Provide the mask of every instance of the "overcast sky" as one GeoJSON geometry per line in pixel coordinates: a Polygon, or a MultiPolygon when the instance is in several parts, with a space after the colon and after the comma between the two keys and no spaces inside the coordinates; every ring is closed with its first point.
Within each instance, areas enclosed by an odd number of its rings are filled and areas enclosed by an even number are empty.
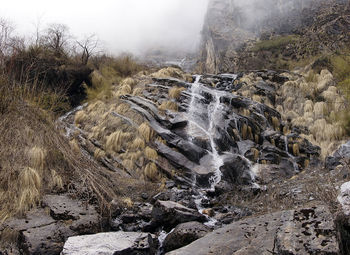
{"type": "Polygon", "coordinates": [[[65,24],[70,28],[70,32],[78,37],[81,37],[96,33],[107,49],[113,53],[117,53],[121,51],[129,51],[136,53],[147,47],[156,47],[160,46],[172,48],[191,49],[198,43],[199,37],[203,22],[208,0],[93,0],[3,0],[1,3],[0,16],[9,20],[16,25],[16,31],[21,34],[33,34],[37,23],[40,19],[42,29],[49,23],[61,23],[65,24]]]}

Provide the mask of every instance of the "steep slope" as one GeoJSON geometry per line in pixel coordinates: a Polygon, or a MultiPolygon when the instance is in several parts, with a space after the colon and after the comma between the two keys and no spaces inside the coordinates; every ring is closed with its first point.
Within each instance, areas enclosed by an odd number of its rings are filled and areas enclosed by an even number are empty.
{"type": "Polygon", "coordinates": [[[280,64],[281,60],[294,60],[321,53],[337,50],[349,43],[349,26],[350,22],[348,1],[341,0],[337,1],[316,1],[312,0],[296,1],[292,0],[284,1],[271,0],[267,1],[249,1],[214,0],[210,1],[203,31],[201,54],[199,69],[204,72],[212,73],[225,72],[234,72],[267,68],[273,69],[280,68],[286,69],[286,65],[280,64]],[[266,40],[266,44],[255,44],[266,40]]]}

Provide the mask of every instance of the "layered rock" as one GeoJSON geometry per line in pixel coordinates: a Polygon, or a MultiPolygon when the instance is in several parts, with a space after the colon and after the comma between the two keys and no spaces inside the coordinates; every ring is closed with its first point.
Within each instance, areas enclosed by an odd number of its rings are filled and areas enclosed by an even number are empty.
{"type": "Polygon", "coordinates": [[[252,218],[236,222],[213,232],[183,248],[167,253],[170,255],[182,254],[180,255],[195,254],[248,254],[296,254],[300,255],[305,254],[339,254],[339,246],[337,240],[337,235],[332,216],[326,207],[318,205],[317,207],[299,209],[297,210],[284,211],[252,218]]]}

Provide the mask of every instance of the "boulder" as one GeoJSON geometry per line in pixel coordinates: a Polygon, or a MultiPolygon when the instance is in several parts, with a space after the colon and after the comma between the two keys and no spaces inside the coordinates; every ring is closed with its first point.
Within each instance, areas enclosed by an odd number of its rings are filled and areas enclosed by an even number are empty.
{"type": "Polygon", "coordinates": [[[344,215],[349,216],[350,216],[350,182],[345,182],[347,183],[342,184],[340,188],[340,193],[337,198],[338,201],[341,205],[344,215]]]}
{"type": "Polygon", "coordinates": [[[64,244],[68,237],[76,235],[97,233],[99,231],[101,225],[99,216],[95,209],[89,205],[82,205],[80,201],[69,198],[67,195],[48,195],[43,197],[43,205],[47,207],[45,208],[34,209],[27,213],[26,218],[16,219],[16,218],[9,221],[4,226],[14,231],[18,231],[20,240],[19,247],[23,252],[25,254],[59,254],[61,251],[64,244]]]}
{"type": "Polygon", "coordinates": [[[223,180],[224,180],[229,183],[234,184],[247,184],[251,183],[252,179],[252,175],[250,169],[250,165],[249,161],[243,158],[242,156],[238,155],[231,155],[231,156],[225,159],[224,163],[220,168],[221,171],[223,175],[223,180]]]}
{"type": "Polygon", "coordinates": [[[67,240],[62,251],[61,255],[92,255],[96,254],[115,255],[130,255],[155,254],[155,243],[152,236],[148,233],[132,232],[123,232],[119,232],[101,233],[93,235],[87,235],[71,237],[67,240]]]}
{"type": "Polygon", "coordinates": [[[253,255],[260,254],[264,255],[273,254],[303,255],[314,254],[339,254],[339,245],[337,239],[337,234],[331,213],[330,213],[326,206],[320,205],[315,207],[284,211],[249,218],[235,222],[220,229],[214,231],[184,247],[167,253],[169,255],[190,255],[194,254],[198,255],[205,254],[238,255],[253,255]]]}
{"type": "Polygon", "coordinates": [[[198,212],[197,210],[188,208],[178,203],[171,201],[164,201],[158,200],[154,205],[152,212],[153,220],[155,223],[163,226],[167,229],[170,229],[181,223],[193,221],[204,222],[206,221],[206,217],[198,212]]]}
{"type": "Polygon", "coordinates": [[[204,236],[211,231],[210,228],[201,223],[197,222],[189,222],[178,225],[173,231],[172,231],[168,234],[163,243],[163,248],[165,252],[180,248],[187,245],[196,240],[204,236]]]}

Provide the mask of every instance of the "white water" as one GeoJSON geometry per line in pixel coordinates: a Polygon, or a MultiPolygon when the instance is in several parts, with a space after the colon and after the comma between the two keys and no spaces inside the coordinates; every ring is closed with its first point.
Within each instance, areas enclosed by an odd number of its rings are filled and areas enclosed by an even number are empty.
{"type": "Polygon", "coordinates": [[[299,168],[297,163],[296,162],[295,157],[291,154],[289,153],[288,146],[288,138],[285,134],[285,136],[283,136],[285,144],[285,151],[290,158],[291,158],[293,165],[293,167],[295,171],[299,171],[299,168]]]}
{"type": "Polygon", "coordinates": [[[223,156],[219,155],[219,154],[216,148],[215,140],[216,126],[220,121],[222,117],[222,113],[223,107],[220,102],[220,91],[209,91],[205,86],[200,83],[201,76],[197,75],[195,81],[191,87],[190,94],[191,92],[191,98],[187,114],[189,123],[188,132],[192,141],[196,137],[204,138],[209,140],[211,148],[211,151],[207,151],[211,157],[211,166],[206,165],[205,167],[211,167],[213,171],[214,175],[209,179],[210,186],[210,190],[215,190],[215,186],[221,181],[221,174],[220,168],[223,164],[223,156]],[[199,101],[204,97],[200,94],[204,90],[213,96],[213,100],[207,107],[199,101]]]}

